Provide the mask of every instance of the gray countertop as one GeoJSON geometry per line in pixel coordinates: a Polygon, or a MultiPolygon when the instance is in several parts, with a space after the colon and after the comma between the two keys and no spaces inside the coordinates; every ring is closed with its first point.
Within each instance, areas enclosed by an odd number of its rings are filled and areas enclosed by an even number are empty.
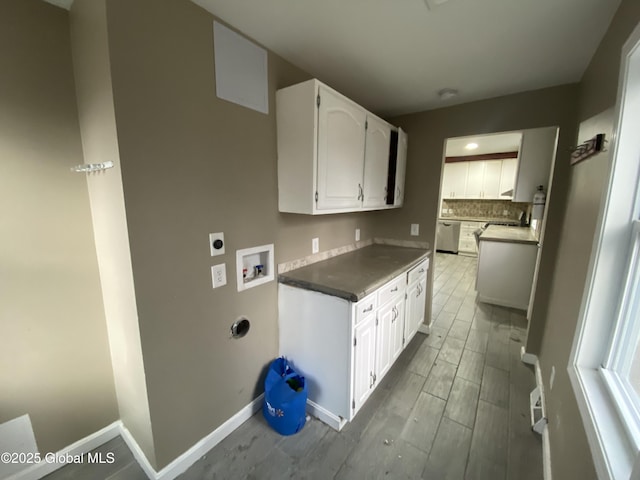
{"type": "Polygon", "coordinates": [[[483,218],[475,217],[456,217],[450,216],[448,217],[439,217],[438,220],[446,222],[447,221],[458,221],[479,222],[481,223],[496,222],[513,224],[515,226],[519,225],[519,221],[513,219],[501,217],[503,218],[495,218],[487,217],[483,218]]]}
{"type": "Polygon", "coordinates": [[[374,244],[369,246],[297,269],[278,275],[279,283],[315,291],[357,302],[367,295],[429,256],[430,251],[422,249],[379,244],[374,244]]]}
{"type": "Polygon", "coordinates": [[[493,225],[489,225],[479,237],[480,241],[490,241],[514,243],[537,244],[538,240],[532,230],[528,227],[503,226],[493,225]]]}

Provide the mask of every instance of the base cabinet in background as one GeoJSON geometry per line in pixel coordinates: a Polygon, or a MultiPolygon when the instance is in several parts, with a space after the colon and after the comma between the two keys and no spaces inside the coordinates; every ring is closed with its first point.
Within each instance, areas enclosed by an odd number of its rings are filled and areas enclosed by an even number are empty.
{"type": "Polygon", "coordinates": [[[476,288],[478,295],[478,300],[487,303],[524,310],[527,310],[531,293],[538,250],[538,245],[529,243],[517,243],[481,240],[479,249],[476,288]]]}
{"type": "Polygon", "coordinates": [[[347,422],[352,420],[417,331],[424,318],[426,291],[426,283],[429,260],[424,260],[356,303],[341,298],[279,283],[279,309],[280,355],[285,356],[298,372],[306,377],[308,388],[308,412],[339,431],[347,422]]]}

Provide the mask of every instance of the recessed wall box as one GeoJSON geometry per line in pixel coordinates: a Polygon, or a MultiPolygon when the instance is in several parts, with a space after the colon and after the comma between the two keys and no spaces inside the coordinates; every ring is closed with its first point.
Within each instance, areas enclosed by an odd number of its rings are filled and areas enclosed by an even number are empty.
{"type": "Polygon", "coordinates": [[[275,276],[274,249],[274,245],[270,244],[236,251],[236,265],[237,287],[239,292],[274,280],[275,276]]]}

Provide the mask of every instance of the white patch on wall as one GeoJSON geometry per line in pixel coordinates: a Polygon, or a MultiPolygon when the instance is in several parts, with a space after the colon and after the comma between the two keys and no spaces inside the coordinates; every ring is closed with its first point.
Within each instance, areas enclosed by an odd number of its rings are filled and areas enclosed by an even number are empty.
{"type": "MultiPolygon", "coordinates": [[[[38,449],[29,415],[28,414],[0,424],[0,453],[24,454],[28,455],[38,453],[38,449]]],[[[0,478],[6,478],[19,471],[30,466],[33,462],[6,462],[3,460],[0,464],[0,478]]]]}
{"type": "Polygon", "coordinates": [[[219,98],[268,114],[268,63],[266,50],[258,46],[244,37],[214,20],[214,53],[216,88],[216,93],[219,98]]]}

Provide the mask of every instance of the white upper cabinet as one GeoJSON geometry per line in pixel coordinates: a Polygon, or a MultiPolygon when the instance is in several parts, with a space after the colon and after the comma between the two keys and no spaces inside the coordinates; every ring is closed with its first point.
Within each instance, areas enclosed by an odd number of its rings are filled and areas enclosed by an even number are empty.
{"type": "Polygon", "coordinates": [[[393,206],[399,207],[403,205],[404,199],[407,155],[408,143],[408,136],[400,127],[398,130],[398,141],[396,161],[396,166],[394,184],[393,206]]]}
{"type": "Polygon", "coordinates": [[[498,199],[500,192],[500,185],[503,160],[488,160],[484,162],[484,170],[481,199],[498,199]]]}
{"type": "Polygon", "coordinates": [[[501,195],[504,191],[514,190],[515,171],[517,167],[517,159],[509,159],[507,160],[489,160],[461,161],[450,163],[445,163],[443,176],[442,199],[510,199],[510,195],[501,195]]]}
{"type": "Polygon", "coordinates": [[[395,128],[367,111],[339,93],[314,79],[276,91],[276,116],[277,124],[279,211],[284,212],[308,214],[325,214],[391,208],[398,205],[387,205],[387,189],[389,184],[397,184],[399,189],[404,190],[404,184],[390,178],[390,145],[391,133],[395,128]]]}
{"type": "Polygon", "coordinates": [[[470,162],[456,162],[454,163],[445,163],[444,170],[442,188],[442,197],[445,199],[461,199],[465,198],[467,179],[467,175],[470,162]]]}
{"type": "Polygon", "coordinates": [[[387,123],[371,115],[367,115],[366,142],[366,146],[364,160],[364,177],[363,208],[386,207],[389,165],[391,126],[387,123]]]}
{"type": "Polygon", "coordinates": [[[319,91],[320,104],[318,110],[317,182],[317,188],[318,196],[316,208],[320,210],[326,210],[352,208],[357,208],[361,205],[363,184],[362,178],[365,158],[365,124],[367,116],[364,110],[321,85],[319,91]]]}
{"type": "Polygon", "coordinates": [[[556,148],[558,127],[545,127],[533,129],[524,130],[520,152],[520,156],[513,198],[514,202],[532,202],[534,193],[539,185],[543,185],[545,192],[548,190],[549,179],[551,171],[551,167],[556,148]]]}
{"type": "Polygon", "coordinates": [[[500,179],[499,198],[502,199],[512,199],[515,186],[515,180],[518,163],[518,159],[506,159],[502,161],[502,166],[500,179]]]}
{"type": "Polygon", "coordinates": [[[468,163],[467,178],[464,198],[478,199],[482,197],[483,183],[484,179],[485,161],[473,161],[468,163]]]}

